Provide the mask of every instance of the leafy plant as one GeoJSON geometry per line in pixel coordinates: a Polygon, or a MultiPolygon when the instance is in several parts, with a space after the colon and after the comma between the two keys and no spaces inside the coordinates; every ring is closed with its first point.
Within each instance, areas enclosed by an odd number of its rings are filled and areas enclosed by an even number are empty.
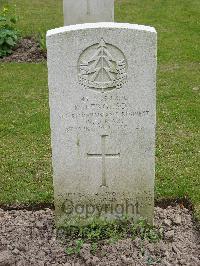
{"type": "Polygon", "coordinates": [[[94,255],[96,252],[98,247],[98,243],[97,242],[93,242],[91,245],[91,253],[94,255]]]}
{"type": "Polygon", "coordinates": [[[0,13],[0,58],[8,55],[12,53],[12,49],[13,49],[17,42],[19,37],[19,33],[16,28],[17,18],[13,9],[9,9],[5,7],[4,7],[2,11],[0,13]]]}
{"type": "Polygon", "coordinates": [[[161,238],[162,234],[154,227],[148,224],[145,219],[140,219],[136,224],[132,224],[131,229],[131,234],[134,239],[137,236],[141,237],[141,239],[145,239],[149,241],[150,242],[158,242],[161,238]]]}
{"type": "Polygon", "coordinates": [[[74,254],[74,248],[72,247],[67,247],[65,251],[67,254],[67,255],[71,255],[74,254]]]}
{"type": "Polygon", "coordinates": [[[160,258],[156,259],[155,259],[150,256],[147,258],[146,264],[147,262],[147,265],[159,265],[157,264],[161,263],[161,259],[160,258]]]}
{"type": "Polygon", "coordinates": [[[41,50],[44,51],[46,51],[47,50],[46,45],[46,36],[45,35],[41,30],[37,36],[37,39],[41,50]]]}
{"type": "Polygon", "coordinates": [[[99,219],[93,220],[92,222],[86,225],[74,226],[64,226],[60,228],[62,234],[73,239],[83,239],[90,242],[95,242],[103,240],[108,240],[114,242],[127,236],[134,238],[137,236],[144,240],[145,239],[151,242],[158,242],[161,238],[162,234],[159,230],[152,226],[147,223],[146,220],[142,219],[135,223],[131,218],[125,218],[125,217],[118,220],[112,220],[114,221],[99,219]]]}
{"type": "MultiPolygon", "coordinates": [[[[73,242],[72,246],[66,247],[66,253],[69,255],[76,254],[80,254],[83,244],[87,242],[91,244],[91,253],[95,254],[100,244],[106,241],[106,243],[111,244],[115,243],[119,240],[130,236],[133,240],[138,236],[141,240],[141,248],[140,252],[143,257],[145,254],[145,250],[143,244],[145,239],[146,240],[153,243],[157,242],[162,238],[162,234],[161,230],[157,229],[153,226],[149,224],[146,220],[141,218],[136,223],[132,218],[124,217],[123,218],[115,220],[94,219],[92,222],[86,225],[68,226],[64,226],[60,227],[60,231],[61,235],[67,237],[62,240],[67,239],[68,242],[70,238],[73,242]]],[[[151,257],[148,260],[148,265],[154,265],[151,257]]]]}
{"type": "Polygon", "coordinates": [[[79,254],[82,247],[83,247],[84,241],[82,239],[78,239],[77,241],[76,239],[75,253],[78,254],[79,254]]]}
{"type": "Polygon", "coordinates": [[[79,254],[81,250],[82,246],[83,248],[84,241],[81,239],[79,239],[75,241],[75,246],[73,247],[67,247],[66,249],[66,253],[69,255],[75,254],[79,254]]]}

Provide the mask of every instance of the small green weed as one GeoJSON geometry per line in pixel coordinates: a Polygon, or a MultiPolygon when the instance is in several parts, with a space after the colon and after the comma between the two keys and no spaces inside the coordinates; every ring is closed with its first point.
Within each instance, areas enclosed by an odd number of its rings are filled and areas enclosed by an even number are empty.
{"type": "Polygon", "coordinates": [[[84,241],[81,239],[79,239],[75,241],[75,246],[71,247],[67,247],[66,250],[67,255],[78,254],[80,254],[81,248],[83,247],[84,241]]]}
{"type": "Polygon", "coordinates": [[[47,50],[46,45],[46,35],[41,31],[40,31],[37,36],[37,40],[39,44],[40,48],[42,51],[46,51],[47,50]]]}
{"type": "Polygon", "coordinates": [[[0,13],[0,58],[8,55],[12,53],[12,50],[16,44],[19,38],[19,31],[17,31],[16,26],[17,20],[18,20],[15,14],[15,12],[13,8],[11,9],[4,7],[2,11],[0,13]]]}
{"type": "Polygon", "coordinates": [[[143,219],[140,219],[136,224],[132,224],[131,229],[131,234],[132,238],[136,238],[134,237],[138,236],[142,238],[140,239],[147,240],[150,242],[158,242],[161,238],[162,235],[160,231],[154,227],[150,225],[143,219]]]}
{"type": "Polygon", "coordinates": [[[98,248],[98,243],[97,242],[93,242],[91,245],[91,253],[94,255],[96,252],[98,248]]]}
{"type": "Polygon", "coordinates": [[[65,251],[67,254],[68,255],[73,255],[74,253],[74,248],[72,247],[67,247],[65,251]]]}
{"type": "Polygon", "coordinates": [[[148,266],[149,265],[158,265],[156,264],[161,263],[161,259],[160,258],[155,260],[155,259],[150,256],[151,257],[148,257],[146,262],[148,266]]]}

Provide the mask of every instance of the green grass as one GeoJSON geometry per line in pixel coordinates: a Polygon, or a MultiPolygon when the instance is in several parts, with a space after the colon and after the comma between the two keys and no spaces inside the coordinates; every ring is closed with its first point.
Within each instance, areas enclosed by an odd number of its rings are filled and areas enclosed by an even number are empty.
{"type": "Polygon", "coordinates": [[[52,184],[51,163],[50,159],[51,155],[49,129],[48,95],[47,84],[47,72],[46,65],[42,64],[0,64],[1,80],[1,89],[2,95],[0,104],[2,117],[1,120],[1,151],[2,155],[1,164],[0,201],[1,203],[20,202],[47,202],[52,200],[52,184]]]}
{"type": "MultiPolygon", "coordinates": [[[[200,0],[190,0],[186,1],[180,0],[117,0],[116,5],[116,21],[135,23],[154,26],[158,32],[158,59],[159,65],[158,69],[157,96],[158,103],[157,108],[157,142],[156,193],[157,199],[166,198],[189,197],[193,203],[200,216],[200,179],[199,175],[200,169],[200,154],[199,150],[200,144],[199,132],[200,108],[200,86],[199,82],[200,70],[200,54],[198,50],[200,39],[198,32],[200,25],[199,13],[200,5],[200,0]]],[[[0,203],[29,202],[35,203],[40,202],[53,202],[53,197],[49,121],[47,78],[47,70],[44,64],[12,64],[0,64],[0,85],[2,93],[1,103],[2,113],[1,119],[2,131],[1,141],[2,149],[2,164],[0,188],[0,203]]],[[[20,29],[24,35],[36,34],[58,26],[62,26],[62,0],[48,0],[38,1],[18,0],[16,9],[21,19],[19,23],[20,29]]],[[[8,2],[15,2],[7,0],[0,0],[0,6],[8,2]]]]}
{"type": "Polygon", "coordinates": [[[41,33],[46,33],[47,30],[54,28],[63,26],[63,15],[62,6],[63,0],[32,0],[34,1],[26,0],[0,0],[0,9],[4,6],[11,6],[16,5],[16,13],[19,18],[18,25],[20,31],[23,36],[37,35],[39,31],[41,33]]]}
{"type": "Polygon", "coordinates": [[[200,0],[116,0],[116,20],[119,22],[126,22],[154,26],[158,33],[158,55],[159,63],[165,64],[169,63],[173,64],[177,63],[200,62],[200,54],[198,48],[200,40],[199,30],[200,24],[200,0]]]}
{"type": "Polygon", "coordinates": [[[156,157],[157,161],[156,176],[156,194],[157,198],[170,197],[189,197],[195,205],[197,210],[199,208],[200,196],[200,174],[200,149],[199,125],[200,113],[200,90],[193,89],[198,87],[200,71],[200,66],[197,64],[186,64],[178,68],[173,68],[173,66],[163,65],[159,67],[158,76],[158,91],[157,95],[158,99],[157,114],[157,146],[156,157]]]}

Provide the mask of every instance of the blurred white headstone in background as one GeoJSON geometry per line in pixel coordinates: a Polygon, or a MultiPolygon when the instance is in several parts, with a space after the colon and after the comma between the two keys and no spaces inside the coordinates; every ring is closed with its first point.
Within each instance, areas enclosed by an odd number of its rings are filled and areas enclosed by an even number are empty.
{"type": "Polygon", "coordinates": [[[63,0],[64,20],[64,25],[70,25],[75,24],[88,23],[93,22],[91,23],[100,22],[113,22],[114,20],[114,0],[63,0]]]}

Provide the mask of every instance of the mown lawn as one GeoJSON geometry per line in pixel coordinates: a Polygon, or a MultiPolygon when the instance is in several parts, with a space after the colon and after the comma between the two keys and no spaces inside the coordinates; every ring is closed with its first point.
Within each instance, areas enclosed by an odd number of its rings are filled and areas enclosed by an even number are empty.
{"type": "Polygon", "coordinates": [[[9,202],[47,202],[52,200],[52,184],[51,163],[50,159],[51,153],[50,146],[48,101],[47,80],[47,70],[45,64],[0,64],[1,80],[1,90],[3,94],[1,98],[1,114],[3,114],[1,121],[1,138],[2,166],[0,188],[0,203],[9,202]]]}
{"type": "MultiPolygon", "coordinates": [[[[117,0],[116,5],[116,21],[150,25],[154,26],[158,32],[158,67],[157,100],[157,142],[156,199],[167,198],[188,197],[194,203],[196,214],[200,214],[200,136],[199,132],[200,124],[200,54],[198,50],[200,39],[198,32],[200,25],[199,15],[200,5],[200,0],[164,0],[117,0]]],[[[53,202],[51,158],[48,100],[47,73],[46,64],[19,64],[15,63],[7,64],[0,64],[1,112],[1,154],[0,203],[24,203],[53,202]]],[[[32,1],[26,0],[0,0],[0,6],[6,3],[16,3],[16,9],[20,17],[19,27],[23,35],[31,35],[40,32],[44,33],[47,29],[62,26],[62,0],[36,0],[32,1]]]]}
{"type": "Polygon", "coordinates": [[[32,0],[34,1],[26,0],[0,0],[0,8],[3,6],[8,5],[12,6],[16,11],[16,13],[19,18],[18,26],[23,36],[37,35],[39,33],[45,33],[49,29],[59,27],[63,25],[63,19],[62,0],[32,0]]]}

